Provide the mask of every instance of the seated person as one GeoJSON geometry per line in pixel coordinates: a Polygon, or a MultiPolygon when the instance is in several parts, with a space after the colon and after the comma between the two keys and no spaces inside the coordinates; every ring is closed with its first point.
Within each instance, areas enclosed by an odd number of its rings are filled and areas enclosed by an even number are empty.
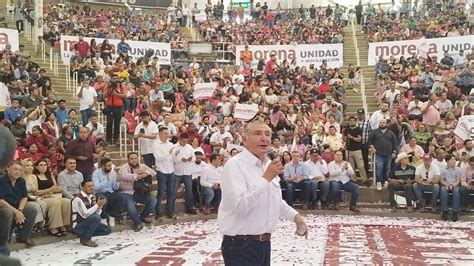
{"type": "Polygon", "coordinates": [[[76,170],[76,159],[72,158],[67,158],[65,163],[67,168],[60,173],[59,172],[58,179],[58,183],[63,189],[62,193],[65,198],[71,199],[79,192],[81,188],[81,184],[83,180],[83,176],[82,173],[76,170]]]}
{"type": "Polygon", "coordinates": [[[452,155],[447,155],[446,158],[447,166],[441,170],[441,177],[440,182],[441,186],[440,193],[440,198],[442,215],[441,218],[445,221],[447,221],[449,212],[448,203],[448,193],[452,192],[453,197],[452,202],[452,221],[455,222],[458,220],[459,209],[460,207],[461,195],[460,191],[461,177],[462,172],[460,168],[456,166],[456,158],[452,155]]]}
{"type": "Polygon", "coordinates": [[[100,142],[104,139],[105,133],[104,126],[100,123],[98,122],[98,118],[97,114],[93,114],[92,116],[91,114],[90,120],[86,126],[85,127],[89,128],[90,132],[90,136],[93,141],[95,141],[96,144],[100,142]]]}
{"type": "Polygon", "coordinates": [[[119,218],[123,203],[123,199],[122,195],[118,191],[120,186],[117,180],[117,174],[112,166],[112,162],[110,158],[102,158],[100,161],[100,168],[94,171],[92,177],[94,191],[98,198],[106,198],[106,203],[101,214],[103,224],[107,224],[108,219],[108,226],[115,227],[115,218],[119,218]]]}
{"type": "Polygon", "coordinates": [[[36,208],[32,206],[28,201],[27,190],[25,180],[20,177],[22,173],[22,167],[18,162],[14,161],[6,168],[6,174],[0,177],[0,220],[2,223],[0,227],[0,247],[5,247],[9,238],[12,224],[14,223],[19,226],[19,234],[17,237],[17,242],[23,243],[28,247],[34,246],[35,244],[31,239],[31,233],[34,225],[37,212],[36,208]]]}
{"type": "Polygon", "coordinates": [[[105,198],[100,198],[96,201],[94,194],[93,182],[90,180],[81,181],[81,191],[75,195],[72,201],[72,227],[75,233],[79,236],[81,245],[92,247],[98,247],[97,243],[92,240],[92,236],[108,235],[112,232],[111,228],[106,225],[101,223],[101,218],[100,214],[106,202],[105,198]]]}
{"type": "Polygon", "coordinates": [[[328,164],[329,177],[328,179],[330,183],[330,197],[334,199],[334,208],[336,211],[339,210],[339,202],[341,202],[341,189],[347,192],[351,192],[351,198],[350,205],[349,209],[354,212],[360,212],[360,210],[356,207],[360,189],[358,185],[350,179],[355,175],[354,170],[348,162],[343,160],[343,156],[342,151],[336,151],[334,155],[334,160],[328,164]]]}
{"type": "Polygon", "coordinates": [[[397,155],[397,157],[395,161],[396,165],[390,173],[388,180],[389,200],[392,212],[397,212],[397,203],[394,196],[396,191],[404,191],[407,204],[407,210],[410,214],[413,210],[412,202],[414,196],[413,185],[415,178],[415,174],[416,168],[410,165],[410,161],[409,160],[410,156],[406,152],[402,152],[397,155]]]}
{"type": "Polygon", "coordinates": [[[319,188],[321,194],[320,196],[321,206],[323,209],[327,208],[327,203],[328,205],[327,199],[329,191],[329,183],[326,179],[326,175],[328,174],[328,170],[326,161],[320,156],[320,151],[315,148],[311,148],[310,153],[309,160],[305,162],[305,163],[309,169],[309,176],[312,182],[316,183],[311,187],[315,190],[312,191],[312,201],[313,206],[317,198],[317,189],[319,188]]]}
{"type": "Polygon", "coordinates": [[[474,193],[474,156],[469,157],[469,166],[465,168],[462,174],[461,181],[461,190],[463,197],[463,201],[465,205],[465,210],[469,210],[474,206],[474,202],[471,196],[469,195],[474,193]]]}
{"type": "Polygon", "coordinates": [[[317,183],[309,181],[309,169],[306,164],[302,164],[300,161],[300,153],[296,150],[291,152],[291,161],[284,166],[284,179],[286,182],[287,187],[286,192],[286,201],[288,205],[293,206],[294,194],[296,188],[303,190],[303,195],[302,204],[304,210],[308,209],[308,202],[309,204],[312,189],[312,185],[317,187],[317,183]]]}
{"type": "Polygon", "coordinates": [[[151,191],[152,177],[156,176],[156,172],[152,169],[144,164],[139,164],[139,155],[135,152],[128,153],[128,163],[123,164],[120,168],[118,175],[118,179],[120,183],[120,188],[119,190],[124,200],[127,211],[134,224],[134,230],[137,232],[143,229],[142,221],[148,224],[152,222],[150,215],[156,207],[157,201],[156,197],[151,196],[151,191]],[[138,191],[135,182],[139,181],[140,180],[146,183],[147,188],[141,187],[138,191]],[[138,213],[136,206],[137,201],[138,202],[145,205],[141,214],[138,213]]]}
{"type": "Polygon", "coordinates": [[[419,204],[421,212],[424,212],[425,208],[425,200],[423,196],[423,191],[431,191],[432,193],[431,203],[432,209],[432,213],[435,213],[437,210],[437,202],[439,191],[440,169],[436,165],[432,164],[432,156],[426,153],[423,157],[423,164],[419,165],[416,169],[415,176],[415,184],[413,185],[415,193],[417,197],[417,203],[419,204]]]}
{"type": "Polygon", "coordinates": [[[222,178],[222,174],[221,159],[218,154],[212,154],[210,157],[210,163],[204,166],[201,176],[200,183],[204,197],[204,204],[203,211],[205,215],[210,215],[210,207],[213,206],[217,209],[220,203],[221,197],[221,190],[220,186],[222,178]]]}

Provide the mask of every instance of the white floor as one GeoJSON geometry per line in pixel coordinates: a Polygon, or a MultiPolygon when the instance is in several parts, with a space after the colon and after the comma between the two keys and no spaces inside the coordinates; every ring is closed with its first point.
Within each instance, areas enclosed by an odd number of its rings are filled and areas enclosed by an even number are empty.
{"type": "MultiPolygon", "coordinates": [[[[294,236],[294,224],[283,220],[272,236],[272,265],[303,265],[371,263],[397,264],[406,262],[421,263],[437,263],[474,264],[474,223],[464,222],[451,223],[434,220],[356,216],[329,216],[307,215],[306,219],[310,229],[310,235],[308,241],[294,236]]],[[[177,265],[215,265],[223,263],[220,253],[221,236],[218,234],[216,220],[149,227],[138,233],[129,230],[112,234],[108,236],[94,238],[99,244],[99,248],[90,248],[80,245],[78,240],[67,241],[14,252],[11,256],[21,259],[24,265],[70,265],[84,263],[91,265],[163,265],[167,263],[177,265]]]]}

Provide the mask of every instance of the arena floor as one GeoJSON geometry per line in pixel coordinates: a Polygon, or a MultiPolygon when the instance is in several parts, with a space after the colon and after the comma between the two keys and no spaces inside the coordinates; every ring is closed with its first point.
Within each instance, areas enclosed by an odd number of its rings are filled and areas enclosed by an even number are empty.
{"type": "MultiPolygon", "coordinates": [[[[474,265],[474,222],[444,222],[437,220],[423,219],[361,216],[305,215],[310,229],[310,237],[306,240],[294,236],[294,225],[287,221],[281,222],[272,237],[272,264],[276,265],[363,264],[441,264],[474,265]]],[[[94,249],[82,246],[77,239],[25,249],[12,253],[12,257],[20,258],[24,265],[71,265],[75,264],[104,265],[212,265],[223,264],[219,249],[221,240],[215,220],[202,221],[147,227],[138,234],[130,230],[114,233],[108,236],[95,238],[100,246],[94,249]]]]}

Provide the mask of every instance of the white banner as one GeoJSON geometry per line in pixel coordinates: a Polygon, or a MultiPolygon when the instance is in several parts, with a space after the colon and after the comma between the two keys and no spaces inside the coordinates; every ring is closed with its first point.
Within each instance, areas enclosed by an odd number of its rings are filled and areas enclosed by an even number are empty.
{"type": "Polygon", "coordinates": [[[206,13],[203,12],[195,14],[195,21],[198,22],[203,22],[207,20],[207,16],[206,13]]]}
{"type": "Polygon", "coordinates": [[[217,83],[196,83],[194,86],[194,90],[193,95],[194,99],[210,98],[213,94],[217,87],[217,83]]]}
{"type": "Polygon", "coordinates": [[[377,62],[379,57],[388,58],[391,56],[398,58],[402,56],[407,57],[414,53],[421,53],[421,56],[425,56],[426,53],[429,56],[437,56],[438,60],[441,60],[444,56],[444,52],[448,51],[452,56],[458,54],[460,50],[464,50],[466,54],[470,53],[471,49],[474,45],[474,35],[468,35],[470,36],[452,37],[425,39],[400,41],[384,42],[369,43],[368,60],[368,65],[375,65],[377,62]]]}
{"type": "MultiPolygon", "coordinates": [[[[151,48],[154,52],[153,57],[158,57],[158,63],[166,65],[170,64],[171,54],[171,48],[169,43],[148,42],[142,41],[125,41],[131,48],[128,54],[133,57],[134,60],[144,57],[145,53],[151,48]]],[[[60,46],[63,63],[67,65],[70,64],[70,59],[74,54],[74,44],[79,41],[79,36],[72,36],[62,35],[61,38],[61,46],[60,46]]],[[[105,39],[84,37],[84,41],[90,43],[91,39],[95,39],[99,48],[105,39]]],[[[117,39],[108,39],[109,43],[113,46],[117,54],[117,51],[116,47],[121,40],[117,39]]],[[[113,61],[119,55],[115,54],[113,56],[113,61]]]]}
{"type": "Polygon", "coordinates": [[[11,46],[11,50],[15,52],[19,50],[19,38],[18,31],[13,29],[0,28],[0,50],[4,49],[6,44],[10,44],[11,46]]]}
{"type": "Polygon", "coordinates": [[[468,139],[473,139],[474,141],[474,115],[469,115],[465,116],[461,116],[459,120],[456,127],[453,132],[456,138],[456,142],[460,144],[461,143],[465,140],[468,139]]]}
{"type": "MultiPolygon", "coordinates": [[[[308,68],[312,65],[319,67],[324,59],[330,68],[341,67],[343,64],[343,44],[302,44],[300,45],[249,45],[249,51],[252,51],[253,58],[252,67],[256,67],[258,61],[262,59],[266,62],[270,59],[270,55],[276,54],[278,63],[286,59],[289,63],[295,58],[298,66],[304,66],[308,68]]],[[[241,45],[236,47],[236,64],[241,65],[240,52],[245,50],[245,46],[241,45]]]]}
{"type": "Polygon", "coordinates": [[[234,119],[242,121],[247,121],[253,118],[258,112],[258,105],[256,104],[241,104],[237,103],[234,110],[234,119]]]}

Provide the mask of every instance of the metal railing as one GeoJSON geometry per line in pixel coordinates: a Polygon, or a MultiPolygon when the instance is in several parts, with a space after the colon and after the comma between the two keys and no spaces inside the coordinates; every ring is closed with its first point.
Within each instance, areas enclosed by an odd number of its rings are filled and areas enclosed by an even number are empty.
{"type": "Polygon", "coordinates": [[[120,157],[125,158],[126,158],[129,149],[128,144],[128,136],[126,120],[122,118],[120,125],[119,145],[119,151],[120,157]]]}
{"type": "Polygon", "coordinates": [[[70,66],[68,65],[66,65],[66,78],[65,76],[66,82],[66,90],[71,90],[71,81],[70,70],[70,66]]]}
{"type": "MultiPolygon", "coordinates": [[[[351,16],[350,23],[351,21],[352,36],[356,53],[356,58],[357,66],[360,66],[360,50],[359,50],[355,27],[354,20],[354,16],[351,16]]],[[[360,79],[360,89],[362,100],[363,107],[365,112],[366,116],[368,116],[368,112],[366,96],[365,91],[365,85],[363,76],[364,76],[363,72],[361,72],[360,79]]]]}
{"type": "Polygon", "coordinates": [[[41,58],[43,59],[43,63],[46,63],[46,45],[44,41],[43,41],[39,44],[40,54],[41,58]]]}
{"type": "Polygon", "coordinates": [[[218,58],[217,60],[224,61],[231,61],[231,59],[226,59],[226,54],[234,54],[235,57],[235,52],[233,48],[233,50],[229,50],[225,49],[226,47],[226,45],[233,45],[233,43],[231,42],[212,42],[213,46],[213,52],[217,54],[218,58]],[[219,45],[219,48],[221,44],[222,45],[222,49],[214,49],[214,45],[216,44],[219,45]],[[222,57],[220,56],[222,53],[222,57]]]}
{"type": "Polygon", "coordinates": [[[102,111],[105,106],[103,102],[97,102],[96,106],[98,122],[102,124],[103,125],[105,125],[106,119],[106,118],[102,112],[102,111]]]}
{"type": "Polygon", "coordinates": [[[74,98],[78,97],[77,96],[78,78],[78,72],[74,72],[72,75],[71,82],[71,87],[73,95],[74,98]]]}

